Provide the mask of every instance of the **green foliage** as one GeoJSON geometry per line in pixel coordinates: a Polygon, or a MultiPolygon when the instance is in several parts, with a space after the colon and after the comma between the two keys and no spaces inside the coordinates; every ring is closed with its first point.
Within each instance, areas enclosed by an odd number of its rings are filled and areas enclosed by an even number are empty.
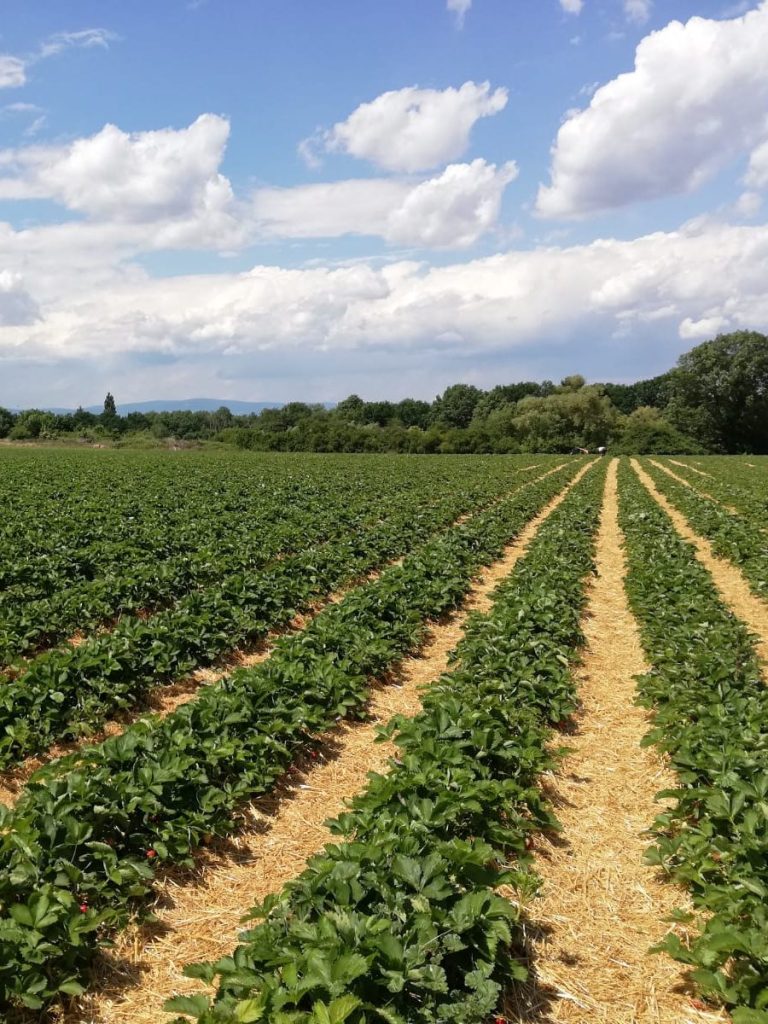
{"type": "Polygon", "coordinates": [[[681,357],[677,368],[670,374],[670,398],[668,413],[671,422],[686,433],[695,437],[710,450],[729,452],[768,452],[768,336],[752,331],[738,331],[701,344],[681,357]]]}
{"type": "Polygon", "coordinates": [[[613,448],[614,453],[621,454],[697,454],[704,451],[698,443],[682,434],[662,417],[661,413],[653,407],[643,406],[632,412],[625,421],[620,441],[613,448]]]}
{"type": "MultiPolygon", "coordinates": [[[[527,485],[423,545],[380,576],[322,611],[303,632],[279,640],[270,659],[200,691],[197,698],[163,719],[145,717],[114,738],[57,761],[36,774],[12,811],[0,809],[0,994],[3,1001],[38,1005],[82,980],[99,942],[132,916],[148,914],[157,863],[189,864],[191,851],[212,834],[225,834],[235,827],[237,809],[243,799],[268,791],[283,772],[316,746],[316,738],[343,716],[363,714],[369,691],[368,680],[381,675],[422,642],[426,622],[457,606],[480,566],[493,560],[579,464],[571,463],[567,470],[527,485]],[[42,917],[37,904],[43,896],[48,901],[42,917]]],[[[325,1008],[329,1013],[334,994],[330,992],[325,1008]]],[[[354,557],[354,536],[346,557],[354,557]]]]}
{"type": "MultiPolygon", "coordinates": [[[[126,497],[131,514],[124,521],[114,516],[117,497],[113,483],[110,494],[92,495],[93,521],[88,525],[84,503],[74,503],[74,536],[92,537],[93,543],[68,550],[58,505],[58,532],[44,538],[66,556],[57,564],[42,565],[25,520],[16,520],[18,545],[7,544],[6,589],[0,596],[0,650],[5,659],[68,635],[75,627],[93,630],[114,615],[121,618],[110,632],[96,632],[80,645],[43,653],[8,673],[0,705],[0,764],[43,750],[54,740],[77,736],[102,724],[107,715],[143,703],[149,690],[207,664],[234,647],[261,639],[268,630],[283,626],[333,589],[414,548],[461,516],[526,481],[526,476],[513,477],[509,463],[459,465],[447,472],[437,463],[408,464],[386,460],[386,473],[380,463],[326,462],[322,476],[313,472],[314,463],[303,463],[303,476],[297,480],[295,463],[287,466],[261,459],[262,475],[253,489],[253,461],[228,458],[187,464],[200,470],[199,489],[190,494],[190,472],[185,473],[188,508],[152,507],[152,488],[182,482],[175,472],[166,475],[167,462],[132,460],[147,472],[144,496],[132,477],[126,497]],[[29,575],[44,568],[46,573],[35,582],[29,575]]],[[[120,465],[119,457],[111,456],[108,466],[120,465]]],[[[178,506],[178,490],[167,497],[178,506]]]]}
{"type": "Polygon", "coordinates": [[[14,424],[14,416],[9,410],[3,407],[0,407],[0,438],[6,438],[12,429],[14,424]]]}
{"type": "Polygon", "coordinates": [[[393,720],[384,732],[394,737],[400,753],[386,775],[377,775],[331,827],[340,839],[311,859],[305,872],[249,914],[257,923],[230,958],[188,969],[191,976],[220,981],[218,995],[211,1006],[170,1003],[167,1008],[191,1013],[204,1024],[234,1024],[243,1006],[256,1005],[265,1019],[311,1024],[317,1007],[345,998],[353,1024],[377,1019],[422,1024],[453,1020],[481,1024],[497,1005],[502,985],[526,978],[520,959],[522,933],[518,909],[494,891],[505,881],[530,894],[536,886],[525,841],[534,830],[557,826],[537,783],[541,772],[553,765],[546,727],[572,713],[577,703],[569,666],[583,640],[580,625],[586,576],[594,569],[593,547],[605,469],[592,470],[541,529],[527,555],[495,593],[490,614],[473,617],[454,656],[458,667],[428,689],[420,715],[393,720]]]}
{"type": "Polygon", "coordinates": [[[626,535],[629,565],[628,593],[639,622],[651,670],[638,680],[642,703],[654,711],[653,728],[648,738],[668,754],[680,780],[677,788],[664,794],[671,803],[656,819],[650,863],[661,866],[675,881],[689,886],[696,909],[705,913],[687,925],[692,936],[687,945],[671,932],[661,946],[683,963],[694,966],[693,978],[706,996],[739,1008],[733,1015],[734,1021],[758,1021],[768,1006],[768,696],[751,636],[718,596],[708,572],[698,562],[691,546],[680,538],[668,518],[626,466],[621,468],[620,519],[626,535]]]}
{"type": "MultiPolygon", "coordinates": [[[[768,598],[768,549],[763,531],[767,501],[765,492],[755,500],[751,511],[744,514],[734,514],[717,502],[705,497],[697,489],[693,490],[677,482],[668,475],[649,464],[645,467],[658,487],[686,517],[696,531],[711,541],[716,554],[739,566],[758,597],[768,598]]],[[[710,485],[708,480],[702,489],[706,489],[710,485]]],[[[728,490],[722,496],[728,500],[728,490]]],[[[712,490],[718,490],[716,483],[712,490]]]]}

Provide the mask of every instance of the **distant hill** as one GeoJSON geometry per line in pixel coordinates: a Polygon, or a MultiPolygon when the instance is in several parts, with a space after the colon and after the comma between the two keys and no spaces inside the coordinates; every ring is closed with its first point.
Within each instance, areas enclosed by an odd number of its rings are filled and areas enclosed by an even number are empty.
{"type": "MultiPolygon", "coordinates": [[[[266,408],[280,408],[287,403],[261,402],[248,402],[225,399],[203,398],[154,400],[135,403],[118,403],[117,410],[121,416],[133,412],[200,411],[215,411],[222,407],[226,407],[235,415],[246,415],[259,412],[266,408]]],[[[44,411],[62,415],[74,412],[74,408],[56,407],[45,407],[44,411]]],[[[103,405],[86,406],[86,411],[96,414],[103,412],[103,405]]],[[[12,407],[11,412],[18,413],[20,409],[12,407]]]]}
{"type": "MultiPolygon", "coordinates": [[[[133,412],[196,411],[215,411],[222,407],[227,407],[234,415],[246,415],[250,413],[257,413],[266,408],[281,408],[286,403],[262,402],[249,402],[224,399],[204,398],[154,400],[136,403],[117,403],[117,411],[121,416],[133,412]]],[[[88,407],[89,412],[99,413],[103,412],[103,406],[88,407]]]]}

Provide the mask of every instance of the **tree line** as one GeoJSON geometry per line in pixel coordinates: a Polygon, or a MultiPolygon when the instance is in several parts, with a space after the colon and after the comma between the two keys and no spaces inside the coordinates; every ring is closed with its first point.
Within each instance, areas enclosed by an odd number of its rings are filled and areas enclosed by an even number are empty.
{"type": "Polygon", "coordinates": [[[259,451],[463,453],[565,452],[581,448],[593,451],[603,444],[615,452],[660,454],[735,453],[768,453],[768,336],[743,330],[703,343],[681,357],[675,368],[662,375],[632,384],[589,383],[579,374],[566,377],[558,385],[551,381],[505,384],[485,390],[466,384],[451,385],[431,403],[410,398],[399,401],[367,401],[353,394],[334,407],[296,402],[245,416],[235,416],[225,406],[214,412],[181,411],[119,414],[113,396],[108,394],[101,415],[82,410],[60,415],[38,410],[13,413],[0,407],[0,436],[16,440],[60,438],[106,439],[113,443],[150,444],[172,439],[188,442],[216,441],[259,451]]]}

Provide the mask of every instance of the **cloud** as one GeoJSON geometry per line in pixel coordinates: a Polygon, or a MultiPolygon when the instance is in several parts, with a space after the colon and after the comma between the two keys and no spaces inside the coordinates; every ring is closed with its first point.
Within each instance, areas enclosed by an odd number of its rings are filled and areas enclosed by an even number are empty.
{"type": "Polygon", "coordinates": [[[765,137],[768,102],[768,1],[735,20],[719,21],[694,16],[685,24],[674,22],[644,38],[637,48],[634,71],[621,75],[597,90],[587,108],[570,114],[559,131],[552,153],[551,185],[540,187],[536,211],[545,217],[578,217],[672,194],[692,192],[736,158],[749,151],[765,137]]]}
{"type": "Polygon", "coordinates": [[[58,54],[69,48],[96,48],[109,49],[109,43],[115,41],[119,38],[115,32],[102,28],[90,28],[77,31],[65,31],[53,34],[45,39],[40,45],[37,52],[30,60],[41,60],[58,54]]]}
{"type": "Polygon", "coordinates": [[[38,62],[72,48],[89,48],[98,47],[107,49],[110,42],[119,39],[117,35],[109,30],[101,28],[90,28],[82,30],[56,33],[46,38],[34,52],[23,56],[0,54],[0,88],[15,88],[25,85],[27,81],[27,69],[38,62]]]}
{"type": "Polygon", "coordinates": [[[584,0],[558,0],[563,11],[569,14],[579,15],[584,7],[584,0]]]}
{"type": "Polygon", "coordinates": [[[624,8],[625,14],[628,20],[636,24],[644,24],[650,19],[653,4],[651,0],[624,0],[624,8]]]}
{"type": "Polygon", "coordinates": [[[42,108],[35,104],[26,102],[16,102],[4,105],[2,108],[2,113],[17,114],[26,114],[24,113],[37,114],[42,112],[42,108]]]}
{"type": "Polygon", "coordinates": [[[49,198],[91,218],[131,223],[184,216],[193,211],[223,209],[233,200],[230,184],[218,171],[229,134],[229,124],[226,119],[205,113],[186,129],[167,129],[129,134],[112,125],[107,125],[95,135],[77,140],[64,147],[38,146],[0,152],[0,198],[49,198]]]}
{"type": "Polygon", "coordinates": [[[0,88],[16,88],[25,84],[26,80],[26,73],[25,62],[21,59],[12,55],[0,54],[0,88]]]}
{"type": "Polygon", "coordinates": [[[417,183],[396,179],[364,179],[303,186],[287,189],[261,189],[254,194],[253,207],[257,231],[264,236],[301,238],[334,237],[350,234],[379,236],[392,243],[407,246],[447,248],[469,246],[497,224],[503,190],[517,175],[516,164],[510,163],[499,168],[478,158],[470,164],[451,164],[438,176],[417,183]]]}
{"type": "Polygon", "coordinates": [[[477,84],[469,80],[458,89],[451,87],[441,90],[410,87],[383,93],[371,102],[363,103],[344,121],[302,143],[299,151],[312,162],[318,149],[341,152],[366,160],[388,171],[412,173],[436,168],[462,156],[468,148],[472,129],[478,120],[499,113],[507,105],[508,93],[503,87],[492,91],[489,82],[477,84]]]}
{"type": "Polygon", "coordinates": [[[465,18],[472,5],[472,0],[446,0],[446,4],[447,10],[455,15],[457,27],[462,28],[464,23],[465,18]]]}
{"type": "MultiPolygon", "coordinates": [[[[244,273],[183,276],[153,280],[129,272],[106,288],[87,280],[55,301],[40,301],[41,319],[29,325],[0,328],[0,355],[63,361],[133,353],[174,359],[211,357],[223,360],[291,352],[409,351],[426,347],[431,353],[508,353],[536,342],[538,350],[574,337],[610,339],[619,348],[630,338],[702,337],[720,330],[768,328],[768,298],[764,285],[764,268],[768,260],[768,227],[696,222],[674,232],[652,234],[630,241],[603,239],[587,245],[506,252],[491,257],[433,267],[405,260],[378,267],[366,264],[305,269],[258,266],[244,273]]],[[[7,240],[0,236],[0,260],[7,240]]]]}
{"type": "Polygon", "coordinates": [[[424,181],[410,191],[399,208],[389,214],[385,237],[389,241],[403,245],[423,245],[435,247],[461,247],[471,245],[497,223],[503,192],[507,185],[517,177],[518,171],[515,163],[508,163],[499,168],[478,158],[470,164],[450,164],[440,176],[424,181]]]}
{"type": "Polygon", "coordinates": [[[757,189],[763,189],[768,188],[768,138],[751,153],[748,169],[745,179],[745,183],[752,188],[757,189]]]}
{"type": "Polygon", "coordinates": [[[727,318],[720,316],[711,316],[695,321],[688,317],[680,324],[679,334],[682,339],[697,342],[712,338],[728,328],[729,322],[727,318]]]}
{"type": "MultiPolygon", "coordinates": [[[[231,126],[224,118],[204,113],[189,128],[127,133],[110,124],[94,135],[59,147],[30,145],[0,152],[0,199],[50,198],[93,224],[89,237],[101,236],[130,250],[205,247],[232,250],[263,239],[337,237],[349,234],[378,236],[397,245],[448,247],[467,247],[496,224],[504,189],[518,174],[513,162],[498,168],[478,158],[470,163],[449,165],[442,173],[423,181],[400,177],[341,181],[288,188],[260,188],[248,199],[238,199],[220,169],[231,126]]],[[[68,227],[74,245],[83,234],[82,225],[68,227]]]]}
{"type": "Polygon", "coordinates": [[[758,192],[746,191],[740,195],[734,206],[734,212],[739,216],[749,219],[756,216],[759,212],[763,205],[763,198],[758,192]]]}
{"type": "Polygon", "coordinates": [[[37,305],[25,288],[21,274],[5,269],[0,271],[0,327],[29,325],[39,319],[39,310],[37,305]]]}

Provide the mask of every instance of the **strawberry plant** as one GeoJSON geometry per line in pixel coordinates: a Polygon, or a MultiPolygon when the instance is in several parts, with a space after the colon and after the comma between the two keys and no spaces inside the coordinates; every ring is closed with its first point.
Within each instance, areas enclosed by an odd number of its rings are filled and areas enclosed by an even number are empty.
{"type": "Polygon", "coordinates": [[[720,504],[684,486],[650,464],[644,463],[644,468],[649,472],[658,488],[685,517],[696,532],[710,540],[716,554],[732,562],[739,567],[758,596],[768,599],[768,547],[765,542],[765,534],[761,532],[766,520],[765,510],[759,515],[740,515],[730,512],[720,504]]]}
{"type": "Polygon", "coordinates": [[[187,974],[219,985],[215,1001],[199,996],[171,999],[166,1009],[195,1017],[204,1024],[231,1024],[248,1018],[310,1024],[340,1005],[349,1024],[377,1021],[423,1024],[455,1020],[473,1024],[489,1021],[504,986],[522,979],[520,910],[495,892],[504,883],[529,891],[536,887],[525,840],[536,829],[557,826],[538,785],[539,776],[557,757],[548,749],[549,725],[575,710],[576,696],[569,666],[583,641],[580,625],[586,576],[594,569],[593,554],[605,465],[587,476],[543,526],[527,554],[496,592],[490,613],[472,618],[455,656],[456,667],[427,691],[422,712],[412,719],[397,718],[385,729],[401,750],[387,775],[374,775],[368,787],[331,826],[340,839],[309,860],[306,871],[249,913],[255,924],[232,955],[212,964],[190,965],[187,974]]]}
{"type": "Polygon", "coordinates": [[[99,941],[134,915],[145,913],[158,863],[189,863],[191,852],[211,835],[231,831],[241,800],[266,792],[302,750],[312,749],[316,736],[331,727],[339,716],[363,714],[370,681],[420,644],[427,621],[458,605],[479,566],[495,559],[523,525],[562,485],[562,477],[554,476],[524,488],[422,546],[403,561],[319,614],[303,633],[280,640],[271,658],[252,669],[237,671],[167,717],[141,719],[121,735],[50,765],[33,777],[14,810],[0,812],[0,991],[2,998],[36,1008],[59,993],[75,991],[99,941]],[[40,897],[47,899],[46,912],[38,926],[28,918],[40,897]],[[28,909],[18,921],[8,907],[28,909]]]}
{"type": "Polygon", "coordinates": [[[428,510],[419,509],[424,495],[382,512],[373,521],[349,534],[350,516],[339,509],[331,540],[278,560],[261,572],[247,572],[223,578],[216,587],[193,592],[171,608],[148,618],[128,617],[110,633],[94,635],[81,645],[45,653],[30,663],[25,672],[6,682],[0,705],[0,764],[10,765],[19,757],[45,750],[54,740],[78,736],[102,724],[110,713],[139,705],[152,687],[171,681],[239,645],[261,639],[269,630],[288,624],[298,611],[305,611],[327,593],[425,541],[429,535],[444,527],[465,508],[466,496],[459,494],[435,498],[428,510]]]}
{"type": "Polygon", "coordinates": [[[680,784],[666,795],[673,803],[655,819],[655,841],[648,858],[690,889],[694,905],[703,915],[687,922],[694,935],[687,944],[670,932],[661,947],[693,969],[692,977],[706,996],[730,1006],[735,1024],[768,1023],[768,690],[763,683],[752,638],[745,627],[720,600],[711,578],[665,515],[626,466],[621,469],[621,523],[626,535],[629,565],[628,592],[652,669],[638,681],[642,704],[654,710],[653,728],[648,737],[670,756],[680,784]]]}

